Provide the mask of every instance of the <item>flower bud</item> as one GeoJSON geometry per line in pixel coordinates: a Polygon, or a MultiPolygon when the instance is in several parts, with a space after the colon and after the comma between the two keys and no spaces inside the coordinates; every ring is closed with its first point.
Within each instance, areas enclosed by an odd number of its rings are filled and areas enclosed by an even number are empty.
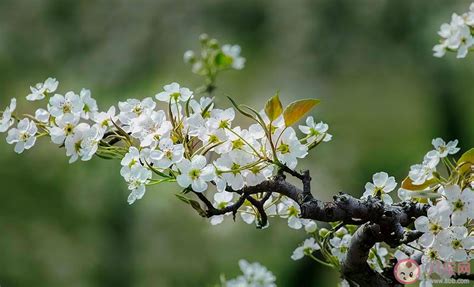
{"type": "Polygon", "coordinates": [[[206,44],[209,40],[209,36],[208,35],[204,33],[205,34],[201,34],[199,37],[199,39],[202,44],[206,44]]]}
{"type": "Polygon", "coordinates": [[[219,44],[217,40],[215,39],[211,39],[209,42],[209,44],[210,48],[214,49],[218,49],[219,48],[219,44]]]}
{"type": "Polygon", "coordinates": [[[329,234],[329,230],[325,228],[321,228],[319,231],[319,236],[323,238],[327,236],[329,234]]]}
{"type": "Polygon", "coordinates": [[[183,58],[185,63],[191,63],[195,62],[196,59],[195,54],[192,50],[189,50],[184,53],[183,58]]]}
{"type": "Polygon", "coordinates": [[[316,232],[317,228],[317,225],[315,221],[310,221],[309,223],[305,225],[305,231],[308,233],[312,233],[316,232]]]}

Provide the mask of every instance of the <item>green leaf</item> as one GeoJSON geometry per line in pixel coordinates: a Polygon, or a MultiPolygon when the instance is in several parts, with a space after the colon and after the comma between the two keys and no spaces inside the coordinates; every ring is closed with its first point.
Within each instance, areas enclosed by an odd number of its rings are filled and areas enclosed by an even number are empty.
{"type": "Polygon", "coordinates": [[[200,216],[206,218],[207,216],[206,217],[206,212],[202,209],[200,204],[198,204],[200,203],[194,200],[190,200],[190,204],[192,208],[196,210],[200,216]]]}
{"type": "Polygon", "coordinates": [[[205,107],[201,113],[201,116],[205,118],[207,117],[206,115],[209,111],[212,106],[213,108],[214,102],[214,98],[212,98],[212,101],[205,107]]]}
{"type": "Polygon", "coordinates": [[[199,215],[203,217],[207,217],[206,214],[206,212],[202,209],[200,204],[197,201],[190,199],[187,197],[181,194],[175,194],[176,197],[183,202],[189,205],[198,212],[199,215]]]}
{"type": "Polygon", "coordinates": [[[175,194],[176,197],[183,202],[187,204],[189,204],[189,200],[191,200],[185,196],[181,194],[175,194]]]}
{"type": "Polygon", "coordinates": [[[287,127],[292,125],[298,121],[308,112],[318,104],[320,103],[320,100],[314,99],[305,99],[303,100],[299,100],[294,102],[287,106],[283,113],[285,124],[287,127]]]}
{"type": "Polygon", "coordinates": [[[255,117],[251,114],[243,110],[232,98],[228,96],[227,98],[231,101],[232,105],[243,115],[252,119],[255,119],[255,117]]]}
{"type": "Polygon", "coordinates": [[[273,121],[281,115],[283,111],[283,108],[279,98],[279,94],[277,92],[272,98],[268,100],[265,106],[265,112],[268,117],[269,117],[270,121],[273,121]]]}
{"type": "Polygon", "coordinates": [[[345,225],[346,228],[349,232],[351,234],[355,233],[355,231],[360,227],[356,225],[345,225]]]}
{"type": "Polygon", "coordinates": [[[470,170],[474,164],[474,148],[472,148],[466,152],[461,156],[457,162],[457,166],[459,170],[460,174],[463,174],[470,170]]]}
{"type": "Polygon", "coordinates": [[[218,67],[227,67],[231,65],[233,60],[232,58],[228,56],[221,52],[220,52],[216,55],[215,60],[215,62],[218,67]]]}

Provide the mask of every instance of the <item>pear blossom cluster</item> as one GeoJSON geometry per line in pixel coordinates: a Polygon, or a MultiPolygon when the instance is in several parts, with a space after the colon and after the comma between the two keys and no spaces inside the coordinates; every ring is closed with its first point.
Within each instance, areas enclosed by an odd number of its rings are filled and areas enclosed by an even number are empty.
{"type": "Polygon", "coordinates": [[[15,145],[15,152],[20,153],[31,148],[35,145],[37,138],[48,135],[53,143],[65,148],[66,154],[70,159],[71,163],[80,158],[85,161],[90,160],[97,150],[99,142],[108,128],[91,117],[96,115],[98,109],[96,101],[91,96],[90,91],[85,89],[81,90],[79,94],[70,91],[63,94],[55,93],[58,87],[59,83],[55,78],[48,78],[42,83],[37,83],[34,87],[30,87],[31,93],[26,96],[26,100],[34,102],[45,102],[44,108],[40,108],[35,111],[34,115],[28,115],[21,119],[14,115],[14,111],[16,107],[16,99],[12,99],[10,105],[2,114],[2,118],[0,132],[6,132],[8,129],[7,143],[15,145]],[[11,128],[16,122],[17,126],[11,128]]]}
{"type": "Polygon", "coordinates": [[[396,256],[399,261],[409,256],[414,258],[421,255],[421,280],[425,286],[432,286],[432,280],[431,275],[436,274],[444,278],[449,278],[453,274],[448,274],[438,267],[444,264],[455,262],[470,262],[474,257],[474,199],[472,159],[474,153],[472,149],[464,154],[456,161],[451,157],[459,151],[457,140],[445,142],[442,138],[435,138],[432,142],[433,148],[424,157],[422,164],[413,165],[410,170],[409,175],[404,181],[399,191],[399,195],[402,200],[411,200],[417,202],[426,202],[430,205],[426,216],[422,216],[416,219],[414,223],[415,230],[422,233],[421,237],[415,242],[402,246],[397,251],[396,256]]]}
{"type": "Polygon", "coordinates": [[[440,193],[444,196],[434,205],[429,208],[427,216],[423,216],[416,219],[415,224],[415,229],[424,233],[418,240],[419,245],[430,250],[430,260],[439,260],[447,262],[457,262],[466,261],[472,259],[474,247],[474,237],[471,233],[473,227],[471,222],[474,217],[474,191],[470,188],[461,189],[459,185],[451,185],[440,188],[440,193]]]}
{"type": "Polygon", "coordinates": [[[352,234],[344,227],[342,227],[334,233],[333,237],[329,240],[329,242],[331,246],[331,251],[332,255],[336,257],[339,262],[342,263],[346,258],[349,247],[350,242],[352,238],[352,234]]]}
{"type": "MultiPolygon", "coordinates": [[[[141,99],[135,98],[127,99],[104,110],[100,109],[90,90],[59,92],[59,82],[51,77],[30,87],[25,99],[39,106],[32,115],[19,116],[14,114],[17,100],[12,99],[10,104],[0,115],[0,132],[8,132],[7,143],[15,145],[14,149],[18,154],[32,148],[39,138],[46,138],[63,150],[71,163],[90,160],[94,157],[119,160],[121,166],[120,173],[129,188],[128,204],[132,204],[145,196],[148,187],[165,182],[174,182],[183,189],[184,194],[191,192],[213,194],[213,206],[219,210],[235,203],[237,198],[234,192],[246,187],[257,185],[273,177],[280,168],[295,169],[301,159],[307,156],[309,151],[321,143],[330,141],[332,137],[328,132],[328,125],[323,122],[316,123],[312,115],[306,118],[306,125],[300,124],[297,129],[293,127],[311,107],[317,104],[317,100],[303,100],[292,103],[284,111],[277,95],[262,110],[258,111],[237,104],[232,100],[233,107],[222,109],[215,107],[211,89],[192,89],[175,82],[165,85],[152,96],[141,99]],[[246,128],[233,124],[239,114],[249,118],[254,122],[246,128]]],[[[206,77],[206,85],[213,86],[217,72],[228,69],[241,70],[246,60],[240,56],[240,47],[236,45],[220,45],[217,40],[201,35],[201,53],[189,51],[184,54],[185,61],[193,64],[193,71],[206,77]]],[[[290,228],[314,231],[316,227],[315,221],[299,218],[300,208],[296,202],[283,196],[270,194],[263,207],[268,217],[280,217],[286,219],[290,228]]],[[[261,225],[261,214],[248,201],[237,210],[243,221],[249,224],[261,225]]],[[[217,225],[234,212],[210,217],[211,224],[217,225]]],[[[251,196],[259,200],[263,195],[257,194],[251,196]]]]}
{"type": "Polygon", "coordinates": [[[420,185],[433,178],[433,173],[436,172],[436,168],[442,159],[447,157],[449,155],[454,155],[460,150],[457,146],[458,142],[457,140],[449,141],[447,144],[442,138],[437,138],[432,140],[432,144],[434,149],[428,152],[424,157],[422,163],[411,166],[409,176],[415,185],[420,185]]]}
{"type": "MultiPolygon", "coordinates": [[[[432,142],[433,149],[426,153],[422,163],[412,166],[408,175],[402,182],[398,192],[400,200],[426,203],[430,205],[426,216],[416,217],[413,230],[421,233],[421,237],[414,241],[400,246],[394,249],[378,242],[370,251],[367,262],[372,269],[380,273],[387,267],[390,258],[401,260],[410,256],[414,258],[421,257],[421,269],[424,273],[420,279],[427,286],[431,286],[431,275],[437,273],[433,271],[435,265],[453,262],[465,262],[474,259],[474,198],[472,161],[474,160],[474,150],[472,149],[455,161],[453,157],[459,152],[458,141],[454,140],[447,142],[440,138],[434,138],[432,142]]],[[[307,256],[324,265],[335,268],[339,268],[346,258],[355,229],[350,225],[341,226],[338,222],[331,224],[331,230],[324,228],[318,229],[316,224],[314,230],[307,232],[311,236],[293,251],[290,259],[297,260],[307,256]]],[[[389,194],[397,188],[397,183],[394,177],[385,172],[377,172],[372,177],[372,182],[366,183],[364,192],[361,199],[367,200],[371,197],[378,198],[387,205],[391,205],[394,201],[389,194]]],[[[453,274],[437,274],[448,278],[453,274]]],[[[342,281],[340,285],[345,286],[348,281],[342,281]]]]}
{"type": "MultiPolygon", "coordinates": [[[[128,202],[132,204],[144,196],[147,186],[167,181],[174,181],[185,190],[202,193],[212,188],[217,191],[214,197],[216,206],[224,207],[236,200],[228,190],[239,190],[246,186],[254,186],[274,176],[277,169],[282,166],[295,169],[299,160],[307,156],[309,150],[319,143],[330,141],[331,135],[327,133],[328,125],[323,123],[315,124],[312,116],[307,118],[307,125],[299,125],[300,134],[291,126],[286,126],[283,113],[271,120],[264,111],[256,112],[255,119],[260,119],[246,129],[233,124],[236,117],[236,108],[219,109],[215,107],[213,99],[209,97],[196,98],[193,91],[175,82],[164,86],[155,96],[142,99],[128,99],[104,111],[100,111],[96,101],[89,90],[83,89],[78,93],[70,91],[63,94],[57,93],[58,83],[54,78],[49,78],[43,83],[36,84],[27,100],[46,104],[43,108],[37,109],[34,114],[18,120],[18,125],[8,131],[7,142],[15,145],[15,151],[19,153],[34,146],[37,138],[48,136],[53,144],[64,149],[70,163],[80,160],[87,161],[94,156],[119,159],[122,167],[120,173],[128,185],[130,192],[128,202]]],[[[296,229],[312,225],[311,221],[299,218],[299,206],[287,197],[268,199],[267,207],[269,215],[287,218],[290,227],[296,229]]],[[[16,104],[14,98],[2,114],[2,131],[8,130],[16,121],[13,114],[16,104]]],[[[242,219],[248,223],[258,222],[257,213],[251,206],[243,206],[241,212],[242,219]]],[[[223,215],[210,219],[213,225],[223,221],[223,215]]]]}
{"type": "Polygon", "coordinates": [[[273,273],[264,266],[257,262],[251,263],[243,259],[238,262],[240,268],[243,274],[237,277],[237,278],[226,281],[223,278],[222,282],[221,287],[276,287],[276,278],[273,273]]]}
{"type": "Polygon", "coordinates": [[[471,48],[474,44],[474,39],[472,35],[472,30],[474,27],[474,2],[469,6],[469,11],[460,15],[453,13],[450,22],[442,24],[438,33],[441,38],[439,43],[433,47],[434,57],[443,57],[447,51],[451,51],[456,52],[458,58],[465,58],[471,48]]]}
{"type": "MultiPolygon", "coordinates": [[[[300,260],[306,255],[317,262],[329,267],[339,269],[347,257],[351,240],[356,229],[355,226],[350,225],[343,227],[334,224],[331,231],[325,228],[321,228],[318,230],[316,224],[313,230],[307,232],[310,236],[309,238],[305,239],[303,243],[294,250],[291,259],[296,260],[300,260]]],[[[382,272],[383,269],[388,266],[389,250],[379,242],[370,250],[367,262],[372,269],[378,272],[382,272]]],[[[344,287],[347,281],[342,280],[341,284],[344,287]]]]}

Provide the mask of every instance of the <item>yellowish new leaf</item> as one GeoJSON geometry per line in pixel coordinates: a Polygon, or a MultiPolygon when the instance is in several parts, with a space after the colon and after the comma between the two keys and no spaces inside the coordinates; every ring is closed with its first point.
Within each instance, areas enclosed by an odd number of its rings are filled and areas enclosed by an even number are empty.
{"type": "Polygon", "coordinates": [[[472,148],[466,152],[461,156],[457,162],[458,169],[460,174],[463,174],[471,169],[474,164],[474,148],[472,148]]]}
{"type": "Polygon", "coordinates": [[[282,114],[283,110],[283,108],[281,102],[280,103],[278,92],[277,94],[272,97],[272,98],[268,100],[265,106],[265,112],[268,117],[270,121],[274,121],[276,119],[282,114]]]}
{"type": "Polygon", "coordinates": [[[426,181],[422,184],[421,185],[417,185],[413,184],[413,181],[408,177],[406,177],[402,182],[401,187],[408,190],[414,191],[418,191],[423,190],[430,186],[436,182],[436,179],[434,178],[431,179],[426,181]]]}
{"type": "Polygon", "coordinates": [[[299,100],[294,102],[287,106],[283,113],[284,118],[286,126],[290,126],[297,122],[298,121],[308,112],[318,104],[320,103],[320,100],[314,99],[305,99],[303,100],[299,100]]]}

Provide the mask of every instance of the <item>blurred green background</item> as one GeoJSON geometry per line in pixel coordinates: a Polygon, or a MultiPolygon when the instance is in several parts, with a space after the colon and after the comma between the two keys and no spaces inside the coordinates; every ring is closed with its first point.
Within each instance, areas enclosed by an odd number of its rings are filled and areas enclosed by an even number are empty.
{"type": "MultiPolygon", "coordinates": [[[[102,109],[131,97],[141,98],[154,95],[165,84],[175,80],[188,87],[198,87],[201,79],[189,72],[190,68],[181,61],[184,50],[198,48],[198,34],[205,32],[225,43],[241,44],[247,63],[245,70],[224,73],[218,80],[217,101],[221,107],[230,106],[224,95],[230,95],[240,102],[259,107],[278,89],[284,102],[310,97],[322,98],[322,103],[314,113],[316,119],[328,122],[334,141],[319,148],[300,166],[311,169],[316,197],[329,200],[339,190],[359,196],[373,173],[383,170],[396,177],[399,183],[407,173],[411,164],[418,163],[429,149],[432,138],[459,139],[463,150],[474,144],[473,55],[460,61],[452,53],[442,59],[432,57],[431,47],[438,41],[437,31],[441,23],[449,21],[451,12],[466,12],[471,1],[384,1],[380,0],[342,1],[335,0],[315,1],[173,1],[119,0],[79,1],[1,0],[0,5],[0,107],[6,106],[12,96],[19,98],[19,111],[30,112],[37,108],[24,100],[30,85],[52,76],[59,78],[61,92],[89,87],[102,109]]],[[[18,156],[4,140],[0,141],[0,283],[1,287],[20,286],[212,286],[223,272],[230,277],[239,274],[237,261],[242,258],[263,263],[277,276],[279,286],[335,286],[338,274],[306,259],[292,263],[290,256],[293,250],[305,237],[304,231],[291,231],[284,220],[272,220],[270,229],[259,230],[238,220],[214,227],[173,197],[177,186],[163,185],[149,189],[143,199],[128,207],[126,186],[120,176],[118,163],[95,159],[90,162],[69,165],[63,151],[42,138],[34,149],[18,156]]]]}

